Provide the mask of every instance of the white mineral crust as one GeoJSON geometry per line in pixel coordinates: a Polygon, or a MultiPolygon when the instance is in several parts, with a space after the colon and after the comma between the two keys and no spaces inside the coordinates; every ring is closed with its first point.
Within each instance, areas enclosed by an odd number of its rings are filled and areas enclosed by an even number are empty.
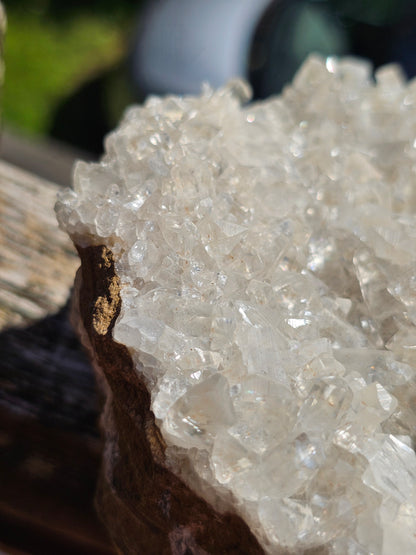
{"type": "Polygon", "coordinates": [[[280,96],[250,105],[248,85],[237,81],[216,92],[206,88],[200,97],[150,97],[143,106],[130,107],[118,129],[106,138],[106,153],[99,164],[77,163],[73,190],[62,192],[56,207],[60,224],[81,245],[106,244],[114,254],[122,288],[122,309],[114,330],[114,338],[128,347],[151,392],[152,409],[168,446],[168,463],[187,483],[219,509],[230,508],[245,518],[267,553],[304,552],[307,548],[325,546],[329,554],[416,554],[416,235],[416,80],[406,82],[397,66],[386,66],[374,74],[366,61],[310,57],[280,96]]]}

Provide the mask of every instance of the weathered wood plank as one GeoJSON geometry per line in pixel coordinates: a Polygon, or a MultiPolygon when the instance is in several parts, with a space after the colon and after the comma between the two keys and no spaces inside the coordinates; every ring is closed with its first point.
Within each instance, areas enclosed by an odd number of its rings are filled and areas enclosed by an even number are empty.
{"type": "Polygon", "coordinates": [[[69,240],[56,224],[53,208],[59,187],[0,161],[0,548],[12,552],[37,554],[54,553],[109,554],[113,552],[104,530],[98,521],[93,506],[93,497],[101,459],[102,443],[97,429],[98,401],[92,371],[68,321],[68,311],[65,306],[79,261],[69,240]]]}
{"type": "Polygon", "coordinates": [[[59,186],[38,178],[4,162],[0,162],[0,330],[10,326],[27,325],[53,312],[65,304],[77,268],[79,264],[75,251],[68,237],[57,226],[53,208],[59,186]]]}

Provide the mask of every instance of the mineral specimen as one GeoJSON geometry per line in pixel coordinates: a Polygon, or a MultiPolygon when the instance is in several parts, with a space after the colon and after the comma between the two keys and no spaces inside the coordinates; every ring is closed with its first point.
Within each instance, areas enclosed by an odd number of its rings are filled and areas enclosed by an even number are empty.
{"type": "Polygon", "coordinates": [[[106,153],[99,164],[77,163],[73,190],[61,193],[56,210],[61,225],[79,246],[105,245],[113,254],[121,290],[122,308],[113,332],[116,341],[126,345],[151,394],[151,406],[167,446],[166,459],[173,472],[218,510],[231,510],[245,519],[266,553],[303,552],[310,548],[325,548],[328,553],[416,554],[416,379],[416,81],[406,82],[397,66],[382,67],[374,76],[367,61],[310,57],[278,98],[250,104],[248,86],[239,80],[216,92],[206,87],[200,97],[150,97],[144,105],[130,108],[117,130],[106,138],[106,153]]]}

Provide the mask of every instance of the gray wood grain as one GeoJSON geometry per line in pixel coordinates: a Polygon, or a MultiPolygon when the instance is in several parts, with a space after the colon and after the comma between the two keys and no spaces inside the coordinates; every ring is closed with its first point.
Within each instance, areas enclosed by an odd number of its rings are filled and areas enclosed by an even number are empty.
{"type": "Polygon", "coordinates": [[[59,186],[0,161],[0,545],[5,551],[36,554],[60,553],[111,554],[113,550],[104,530],[98,521],[93,505],[95,486],[100,466],[102,443],[98,429],[99,400],[91,367],[69,323],[67,302],[79,262],[76,252],[66,235],[58,229],[53,209],[59,186]]]}

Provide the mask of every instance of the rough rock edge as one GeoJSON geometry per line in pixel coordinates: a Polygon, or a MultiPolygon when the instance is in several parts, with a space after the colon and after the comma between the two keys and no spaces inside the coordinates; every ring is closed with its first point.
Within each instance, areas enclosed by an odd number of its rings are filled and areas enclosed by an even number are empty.
{"type": "Polygon", "coordinates": [[[228,513],[220,514],[199,497],[164,465],[165,444],[150,409],[150,395],[134,367],[127,348],[113,341],[112,330],[120,309],[119,281],[114,269],[112,252],[104,246],[77,247],[82,263],[76,279],[73,303],[73,312],[78,333],[92,360],[103,397],[104,405],[102,421],[106,444],[96,498],[98,512],[106,525],[117,548],[123,554],[175,555],[232,554],[239,555],[264,554],[263,550],[245,522],[237,515],[228,513]]]}

